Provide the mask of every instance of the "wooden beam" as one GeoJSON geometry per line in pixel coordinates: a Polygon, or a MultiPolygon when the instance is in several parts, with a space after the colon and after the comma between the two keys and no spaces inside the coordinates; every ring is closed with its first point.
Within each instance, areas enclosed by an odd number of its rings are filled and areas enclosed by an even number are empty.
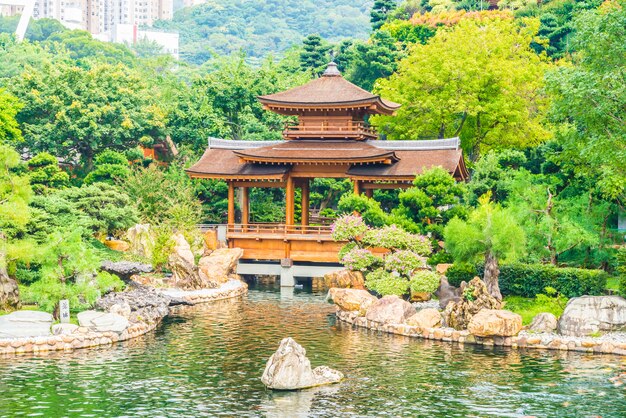
{"type": "Polygon", "coordinates": [[[358,180],[353,180],[354,186],[354,193],[355,195],[359,195],[360,193],[360,181],[358,180]]]}
{"type": "Polygon", "coordinates": [[[234,183],[235,187],[245,187],[252,188],[250,187],[267,188],[283,188],[286,186],[286,182],[282,181],[235,181],[234,183]]]}
{"type": "Polygon", "coordinates": [[[305,226],[309,225],[309,217],[310,197],[310,193],[309,180],[307,179],[302,182],[301,193],[302,198],[301,205],[302,209],[301,220],[301,225],[305,226]]]}
{"type": "Polygon", "coordinates": [[[233,182],[229,181],[228,182],[228,219],[227,224],[231,225],[235,224],[235,188],[233,182]]]}
{"type": "Polygon", "coordinates": [[[294,180],[290,175],[287,179],[286,190],[286,225],[294,225],[295,198],[294,187],[294,180]]]}
{"type": "Polygon", "coordinates": [[[360,187],[365,190],[372,189],[405,189],[413,186],[411,183],[371,183],[363,182],[360,187]]]}
{"type": "Polygon", "coordinates": [[[242,187],[242,206],[241,211],[242,217],[241,222],[244,226],[249,224],[249,188],[247,187],[242,187]]]}
{"type": "Polygon", "coordinates": [[[365,193],[366,197],[371,198],[373,198],[373,189],[369,188],[370,189],[365,189],[365,193]]]}

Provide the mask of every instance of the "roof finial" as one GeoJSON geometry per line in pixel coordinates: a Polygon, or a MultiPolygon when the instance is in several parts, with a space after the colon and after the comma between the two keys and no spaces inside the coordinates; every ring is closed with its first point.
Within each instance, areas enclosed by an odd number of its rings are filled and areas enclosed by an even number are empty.
{"type": "Polygon", "coordinates": [[[341,76],[341,72],[338,70],[337,65],[333,60],[332,62],[332,55],[334,54],[331,54],[331,61],[328,65],[322,76],[341,76]]]}

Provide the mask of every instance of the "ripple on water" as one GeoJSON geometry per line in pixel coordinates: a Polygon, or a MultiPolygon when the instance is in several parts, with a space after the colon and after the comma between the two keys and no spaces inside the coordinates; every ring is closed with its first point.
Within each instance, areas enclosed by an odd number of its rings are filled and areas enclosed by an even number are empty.
{"type": "Polygon", "coordinates": [[[0,417],[41,416],[103,417],[107,416],[186,417],[192,416],[285,417],[312,416],[324,417],[433,416],[452,417],[587,416],[620,417],[626,409],[624,389],[613,387],[609,380],[624,363],[615,356],[591,356],[576,353],[495,349],[417,340],[356,329],[335,321],[333,306],[324,303],[323,296],[299,292],[291,299],[280,299],[280,293],[251,289],[248,298],[180,309],[152,334],[111,347],[65,353],[0,359],[0,417]],[[327,364],[344,372],[348,378],[342,384],[297,392],[273,392],[265,389],[259,379],[267,359],[284,336],[291,336],[305,347],[313,366],[327,364]]]}

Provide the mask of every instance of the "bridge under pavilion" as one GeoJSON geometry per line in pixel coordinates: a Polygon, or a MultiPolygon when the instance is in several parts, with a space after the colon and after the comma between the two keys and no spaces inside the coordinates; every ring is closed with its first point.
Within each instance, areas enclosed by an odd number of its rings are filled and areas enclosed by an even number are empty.
{"type": "Polygon", "coordinates": [[[294,262],[323,263],[338,263],[338,250],[343,244],[332,241],[329,226],[311,224],[309,191],[312,178],[331,178],[350,179],[354,186],[354,193],[372,196],[375,189],[394,189],[410,187],[416,175],[426,169],[438,166],[447,170],[459,181],[465,180],[468,176],[458,138],[433,140],[397,141],[378,140],[375,132],[366,122],[368,116],[375,114],[391,115],[401,106],[372,94],[345,80],[332,62],[323,75],[302,86],[259,98],[265,109],[284,115],[297,116],[297,124],[285,128],[282,141],[241,141],[210,139],[208,148],[198,162],[186,171],[191,178],[220,179],[228,183],[228,219],[226,227],[226,238],[229,246],[242,248],[244,252],[243,260],[280,261],[283,269],[289,269],[294,262]],[[249,191],[253,187],[268,188],[281,188],[285,190],[285,224],[263,224],[250,222],[249,191]],[[301,191],[301,206],[300,221],[296,223],[295,189],[301,191]],[[240,219],[236,219],[235,201],[239,189],[240,219]]]}

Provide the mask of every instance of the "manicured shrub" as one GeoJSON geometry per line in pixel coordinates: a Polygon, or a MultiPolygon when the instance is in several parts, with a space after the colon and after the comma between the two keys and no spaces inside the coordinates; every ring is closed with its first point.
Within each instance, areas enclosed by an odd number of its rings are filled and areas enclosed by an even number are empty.
{"type": "Polygon", "coordinates": [[[352,249],[344,254],[341,259],[342,264],[348,269],[354,271],[360,271],[364,272],[381,266],[383,262],[381,258],[375,256],[369,250],[356,247],[352,249]]]}
{"type": "Polygon", "coordinates": [[[363,237],[363,244],[372,247],[388,248],[394,250],[409,250],[424,256],[430,255],[432,249],[429,240],[425,237],[421,235],[412,234],[395,225],[391,225],[380,228],[368,230],[363,237]]]}
{"type": "Polygon", "coordinates": [[[476,265],[469,263],[455,263],[451,266],[450,266],[446,272],[446,276],[448,281],[451,286],[459,287],[462,281],[469,282],[473,278],[478,275],[478,271],[476,265]]]}
{"type": "Polygon", "coordinates": [[[617,272],[619,279],[619,291],[620,295],[626,297],[626,248],[620,248],[617,252],[617,272]]]}
{"type": "Polygon", "coordinates": [[[364,235],[368,228],[360,216],[348,215],[344,215],[336,220],[332,227],[332,238],[336,241],[351,241],[355,240],[360,236],[364,235]]]}
{"type": "Polygon", "coordinates": [[[397,273],[402,276],[410,276],[413,271],[419,268],[423,268],[425,263],[423,259],[417,254],[408,250],[401,250],[388,254],[385,258],[384,264],[387,271],[397,273]]]}
{"type": "Polygon", "coordinates": [[[366,277],[365,284],[367,288],[383,296],[390,295],[395,295],[401,297],[407,293],[409,288],[409,282],[408,280],[383,269],[378,269],[367,274],[366,277]]]}
{"type": "Polygon", "coordinates": [[[440,284],[440,276],[436,273],[432,271],[426,270],[418,270],[412,275],[409,283],[410,285],[410,289],[414,292],[427,293],[431,293],[435,292],[438,288],[440,284]]]}
{"type": "MultiPolygon", "coordinates": [[[[560,293],[568,298],[586,295],[600,295],[604,293],[608,276],[606,272],[599,270],[595,270],[572,268],[559,268],[551,265],[514,263],[500,266],[499,285],[503,295],[514,295],[526,297],[534,297],[545,292],[546,287],[555,288],[560,293]]],[[[483,265],[454,264],[446,273],[450,285],[458,286],[462,280],[468,281],[476,275],[482,278],[483,272],[483,265]]]]}

